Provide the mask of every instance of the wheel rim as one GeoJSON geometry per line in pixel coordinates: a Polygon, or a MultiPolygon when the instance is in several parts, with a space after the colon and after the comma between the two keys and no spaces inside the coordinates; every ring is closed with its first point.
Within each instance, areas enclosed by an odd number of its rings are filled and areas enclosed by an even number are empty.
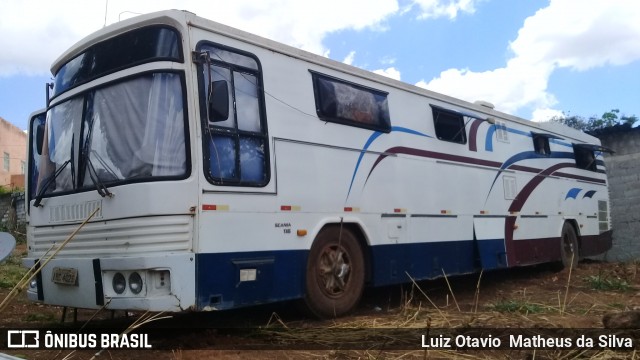
{"type": "Polygon", "coordinates": [[[318,279],[321,291],[327,296],[335,298],[342,296],[349,284],[351,266],[349,255],[342,246],[335,245],[331,245],[325,247],[320,255],[318,262],[318,279]]]}

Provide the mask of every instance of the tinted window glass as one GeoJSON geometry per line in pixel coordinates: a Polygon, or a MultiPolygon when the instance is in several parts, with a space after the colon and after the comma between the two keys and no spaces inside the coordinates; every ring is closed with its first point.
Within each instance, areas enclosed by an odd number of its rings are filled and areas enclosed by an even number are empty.
{"type": "Polygon", "coordinates": [[[54,81],[53,97],[76,86],[109,73],[128,67],[151,61],[164,60],[183,62],[180,35],[175,29],[157,26],[153,26],[132,31],[101,42],[91,47],[61,67],[56,74],[54,81]]]}
{"type": "Polygon", "coordinates": [[[435,131],[437,138],[441,140],[463,144],[466,144],[466,136],[465,125],[463,115],[456,112],[450,111],[440,108],[432,107],[433,118],[434,122],[435,131]]]}
{"type": "Polygon", "coordinates": [[[323,120],[352,126],[366,128],[386,132],[390,132],[390,119],[387,98],[387,93],[319,74],[312,71],[316,109],[319,118],[323,120]]]}

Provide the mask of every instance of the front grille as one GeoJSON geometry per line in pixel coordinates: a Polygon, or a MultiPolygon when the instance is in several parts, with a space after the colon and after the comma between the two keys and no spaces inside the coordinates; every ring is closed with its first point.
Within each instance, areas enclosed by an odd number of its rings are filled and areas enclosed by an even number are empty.
{"type": "MultiPolygon", "coordinates": [[[[92,222],[85,225],[56,257],[77,257],[115,255],[130,255],[145,254],[157,252],[183,252],[192,250],[193,220],[192,216],[186,215],[173,215],[92,222]]],[[[63,225],[38,227],[31,230],[30,257],[41,257],[50,249],[52,244],[62,244],[73,231],[77,228],[80,224],[67,224],[63,225]]]]}

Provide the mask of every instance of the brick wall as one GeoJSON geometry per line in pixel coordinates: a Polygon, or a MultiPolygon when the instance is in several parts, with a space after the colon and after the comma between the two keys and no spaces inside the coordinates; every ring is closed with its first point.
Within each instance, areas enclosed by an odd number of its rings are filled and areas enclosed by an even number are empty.
{"type": "Polygon", "coordinates": [[[609,261],[629,261],[640,260],[640,127],[632,128],[628,126],[618,126],[593,134],[601,139],[602,145],[615,151],[615,154],[605,154],[605,161],[609,183],[611,207],[611,217],[613,232],[613,248],[603,257],[609,261]]]}

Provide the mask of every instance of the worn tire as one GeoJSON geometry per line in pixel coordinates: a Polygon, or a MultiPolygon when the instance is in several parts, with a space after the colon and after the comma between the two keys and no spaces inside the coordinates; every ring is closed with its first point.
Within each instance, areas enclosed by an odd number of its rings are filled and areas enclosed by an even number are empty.
{"type": "Polygon", "coordinates": [[[579,249],[578,245],[577,236],[574,227],[569,223],[565,223],[562,230],[561,239],[561,263],[562,269],[566,269],[570,267],[574,270],[576,268],[579,260],[579,249]]]}
{"type": "Polygon", "coordinates": [[[358,304],[364,288],[365,278],[365,265],[363,251],[355,235],[345,227],[337,226],[330,226],[321,231],[312,245],[307,262],[305,293],[305,301],[310,311],[315,315],[321,318],[332,318],[341,316],[351,311],[358,304]]]}

